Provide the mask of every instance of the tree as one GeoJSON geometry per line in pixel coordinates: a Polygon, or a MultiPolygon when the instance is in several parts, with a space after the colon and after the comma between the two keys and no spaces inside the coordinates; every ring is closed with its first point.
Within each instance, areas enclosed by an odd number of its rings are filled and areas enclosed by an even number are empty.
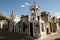
{"type": "Polygon", "coordinates": [[[0,20],[4,20],[9,21],[9,20],[6,16],[0,15],[0,20]]]}

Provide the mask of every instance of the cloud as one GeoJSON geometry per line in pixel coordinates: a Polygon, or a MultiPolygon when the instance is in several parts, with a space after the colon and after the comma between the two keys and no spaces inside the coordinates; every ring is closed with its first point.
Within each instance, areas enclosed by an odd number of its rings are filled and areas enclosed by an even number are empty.
{"type": "Polygon", "coordinates": [[[59,18],[60,18],[60,16],[56,17],[59,18]]]}
{"type": "Polygon", "coordinates": [[[26,6],[30,6],[30,4],[26,2],[25,3],[26,6]]]}
{"type": "Polygon", "coordinates": [[[60,18],[60,12],[55,12],[54,16],[57,16],[55,17],[60,18]]]}
{"type": "Polygon", "coordinates": [[[31,5],[27,2],[26,2],[20,6],[22,7],[22,8],[30,6],[31,5]]]}
{"type": "Polygon", "coordinates": [[[25,6],[26,5],[22,5],[20,6],[24,8],[25,6]]]}

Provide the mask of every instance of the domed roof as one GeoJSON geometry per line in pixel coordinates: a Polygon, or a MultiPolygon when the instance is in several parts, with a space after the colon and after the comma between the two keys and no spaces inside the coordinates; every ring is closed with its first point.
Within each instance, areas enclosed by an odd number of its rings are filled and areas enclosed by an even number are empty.
{"type": "Polygon", "coordinates": [[[13,21],[17,23],[17,22],[21,20],[16,16],[15,16],[13,20],[13,21]]]}
{"type": "Polygon", "coordinates": [[[14,18],[18,19],[17,15],[16,14],[14,18]]]}

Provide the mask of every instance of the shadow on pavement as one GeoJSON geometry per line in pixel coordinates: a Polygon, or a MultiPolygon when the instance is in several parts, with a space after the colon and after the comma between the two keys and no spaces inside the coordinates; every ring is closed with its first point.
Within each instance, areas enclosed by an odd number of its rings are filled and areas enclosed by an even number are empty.
{"type": "Polygon", "coordinates": [[[55,40],[60,40],[60,38],[56,38],[55,40]]]}
{"type": "Polygon", "coordinates": [[[12,32],[12,33],[6,30],[0,30],[0,40],[33,40],[35,39],[28,37],[30,36],[27,36],[17,33],[12,32]]]}

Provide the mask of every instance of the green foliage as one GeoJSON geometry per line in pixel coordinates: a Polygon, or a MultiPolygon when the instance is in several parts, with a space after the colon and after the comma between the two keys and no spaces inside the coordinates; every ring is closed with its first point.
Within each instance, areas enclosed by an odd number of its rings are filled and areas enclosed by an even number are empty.
{"type": "Polygon", "coordinates": [[[4,20],[9,21],[9,19],[7,17],[0,15],[0,20],[4,20]]]}

